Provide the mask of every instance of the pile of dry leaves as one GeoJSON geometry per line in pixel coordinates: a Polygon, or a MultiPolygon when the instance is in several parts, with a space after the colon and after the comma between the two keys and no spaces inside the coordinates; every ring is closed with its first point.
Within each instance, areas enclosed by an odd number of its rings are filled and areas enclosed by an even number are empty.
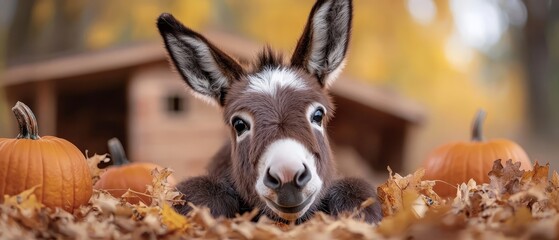
{"type": "MultiPolygon", "coordinates": [[[[213,218],[208,209],[195,207],[188,216],[179,215],[172,208],[172,204],[182,204],[181,195],[165,181],[171,172],[168,168],[161,171],[154,170],[152,185],[148,187],[148,193],[153,200],[150,206],[139,204],[130,204],[103,191],[95,191],[88,205],[81,207],[72,214],[59,209],[51,210],[39,203],[33,193],[35,188],[30,189],[16,196],[5,196],[0,208],[0,239],[31,238],[66,238],[79,239],[88,238],[111,239],[174,238],[294,239],[402,239],[430,239],[459,238],[476,239],[492,237],[502,239],[554,239],[559,238],[557,231],[559,224],[559,175],[555,172],[548,178],[549,167],[536,164],[533,171],[521,171],[518,164],[507,161],[504,166],[498,159],[489,174],[491,179],[490,184],[477,184],[473,180],[458,187],[456,198],[448,201],[441,199],[432,189],[435,182],[422,180],[424,170],[419,170],[405,177],[390,172],[390,177],[378,190],[385,218],[379,225],[371,225],[354,218],[359,212],[335,219],[320,213],[306,223],[299,225],[281,225],[262,218],[257,222],[249,221],[258,213],[254,212],[231,219],[213,218]]],[[[97,176],[103,172],[96,168],[98,162],[106,160],[104,156],[97,155],[89,159],[93,175],[97,176]]],[[[371,204],[369,199],[362,206],[371,204]]]]}
{"type": "Polygon", "coordinates": [[[394,175],[378,189],[383,202],[383,210],[387,217],[380,224],[376,231],[386,237],[410,237],[416,239],[450,239],[486,239],[490,238],[505,239],[555,239],[559,238],[557,231],[559,224],[559,217],[557,213],[559,209],[559,176],[555,170],[549,179],[549,165],[541,166],[536,162],[533,171],[527,171],[519,170],[520,163],[515,164],[509,160],[503,166],[500,160],[496,160],[489,174],[491,180],[490,184],[478,184],[472,180],[458,186],[456,199],[448,201],[443,201],[432,191],[433,181],[420,181],[424,171],[420,170],[411,175],[404,177],[394,175]]]}

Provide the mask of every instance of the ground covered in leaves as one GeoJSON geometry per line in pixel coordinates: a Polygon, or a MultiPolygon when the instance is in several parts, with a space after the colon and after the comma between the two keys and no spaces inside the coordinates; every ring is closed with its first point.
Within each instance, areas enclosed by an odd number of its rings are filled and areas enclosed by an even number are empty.
{"type": "MultiPolygon", "coordinates": [[[[385,218],[379,225],[371,225],[357,219],[359,208],[353,213],[336,219],[320,213],[306,223],[299,225],[281,225],[262,218],[257,222],[249,221],[258,213],[254,212],[231,219],[213,218],[208,209],[195,207],[188,216],[178,215],[171,206],[175,204],[183,204],[180,194],[165,181],[171,170],[153,171],[153,181],[147,193],[128,192],[122,197],[132,197],[139,194],[152,196],[151,205],[129,204],[122,198],[116,198],[103,191],[95,191],[88,204],[71,213],[58,209],[49,209],[40,204],[33,193],[37,186],[15,196],[4,196],[0,209],[0,239],[26,239],[37,238],[60,239],[180,239],[185,238],[218,239],[403,239],[478,239],[486,238],[501,239],[558,239],[559,219],[559,175],[555,171],[549,176],[549,165],[541,166],[536,162],[533,171],[521,171],[518,164],[496,160],[490,174],[490,184],[479,184],[471,180],[458,186],[456,199],[443,200],[431,189],[436,182],[422,180],[424,171],[420,169],[414,173],[403,177],[390,171],[390,178],[378,190],[385,218]]],[[[88,159],[94,179],[104,172],[96,167],[99,163],[108,159],[104,156],[97,155],[88,159]]],[[[362,206],[370,205],[373,200],[368,200],[362,206]]]]}

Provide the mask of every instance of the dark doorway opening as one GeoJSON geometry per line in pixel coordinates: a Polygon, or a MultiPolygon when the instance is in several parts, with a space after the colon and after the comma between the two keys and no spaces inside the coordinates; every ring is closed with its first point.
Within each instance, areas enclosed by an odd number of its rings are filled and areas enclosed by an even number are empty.
{"type": "Polygon", "coordinates": [[[87,150],[90,156],[95,153],[103,154],[108,152],[107,146],[107,142],[110,138],[115,137],[119,138],[126,150],[127,146],[127,127],[126,127],[128,111],[127,106],[126,87],[125,80],[120,83],[102,86],[74,91],[66,89],[60,92],[58,96],[57,121],[57,130],[58,136],[66,139],[74,143],[79,149],[83,151],[87,150]]]}

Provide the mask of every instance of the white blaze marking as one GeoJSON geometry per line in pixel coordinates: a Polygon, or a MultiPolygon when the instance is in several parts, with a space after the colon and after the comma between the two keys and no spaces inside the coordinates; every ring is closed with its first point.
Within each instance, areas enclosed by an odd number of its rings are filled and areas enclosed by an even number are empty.
{"type": "Polygon", "coordinates": [[[275,69],[266,69],[263,71],[249,77],[249,85],[247,91],[248,92],[262,93],[269,94],[273,96],[277,94],[278,89],[290,87],[296,90],[304,90],[308,89],[307,85],[298,77],[296,73],[288,69],[277,68],[275,69]]]}
{"type": "Polygon", "coordinates": [[[265,201],[270,209],[271,209],[282,218],[288,220],[294,220],[300,217],[309,209],[317,195],[322,188],[323,182],[317,172],[316,160],[312,154],[307,149],[304,145],[293,139],[289,138],[278,140],[270,144],[262,156],[258,163],[258,179],[255,187],[256,191],[263,201],[265,201]],[[273,191],[264,185],[264,177],[266,174],[266,170],[277,161],[288,161],[301,166],[306,165],[311,175],[311,179],[301,191],[304,199],[312,198],[309,204],[302,210],[296,213],[283,213],[276,209],[267,202],[266,198],[277,201],[277,194],[273,191]]]}
{"type": "Polygon", "coordinates": [[[288,144],[278,144],[275,151],[273,156],[270,156],[269,166],[271,174],[279,177],[282,183],[286,183],[294,180],[296,173],[304,169],[303,161],[300,161],[305,158],[303,151],[293,151],[292,147],[288,144]]]}

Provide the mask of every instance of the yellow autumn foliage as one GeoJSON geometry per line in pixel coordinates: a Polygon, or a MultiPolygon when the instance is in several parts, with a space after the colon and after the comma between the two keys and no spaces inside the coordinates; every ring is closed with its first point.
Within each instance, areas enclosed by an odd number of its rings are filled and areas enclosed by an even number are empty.
{"type": "Polygon", "coordinates": [[[165,203],[164,203],[161,210],[161,222],[166,226],[169,231],[185,231],[189,226],[189,222],[187,218],[183,215],[177,213],[169,204],[165,203]]]}
{"type": "Polygon", "coordinates": [[[35,211],[45,207],[40,201],[38,201],[36,196],[33,192],[42,186],[37,185],[18,194],[13,196],[5,195],[4,196],[3,204],[15,207],[23,211],[35,211]]]}
{"type": "MultiPolygon", "coordinates": [[[[420,131],[413,133],[406,156],[410,159],[408,170],[418,165],[429,149],[445,141],[462,139],[468,135],[469,116],[479,108],[483,108],[492,113],[487,120],[488,136],[501,136],[507,138],[514,138],[522,134],[526,119],[524,73],[519,62],[514,60],[498,63],[498,74],[485,74],[488,62],[482,55],[466,46],[459,46],[460,50],[470,53],[471,59],[458,66],[449,59],[447,46],[454,33],[453,18],[447,1],[436,1],[436,17],[427,25],[418,23],[411,17],[405,1],[377,1],[355,0],[352,36],[345,73],[377,87],[396,92],[421,104],[428,118],[420,131]]],[[[155,20],[161,12],[171,12],[186,25],[201,32],[208,28],[217,28],[243,35],[287,52],[293,49],[308,17],[313,1],[287,0],[222,0],[218,1],[178,0],[150,1],[150,0],[133,1],[63,1],[65,10],[85,15],[87,9],[96,9],[84,41],[85,48],[96,50],[132,41],[160,41],[155,25],[155,20]]],[[[32,21],[38,29],[44,28],[53,17],[55,0],[38,1],[32,13],[32,21]]]]}

